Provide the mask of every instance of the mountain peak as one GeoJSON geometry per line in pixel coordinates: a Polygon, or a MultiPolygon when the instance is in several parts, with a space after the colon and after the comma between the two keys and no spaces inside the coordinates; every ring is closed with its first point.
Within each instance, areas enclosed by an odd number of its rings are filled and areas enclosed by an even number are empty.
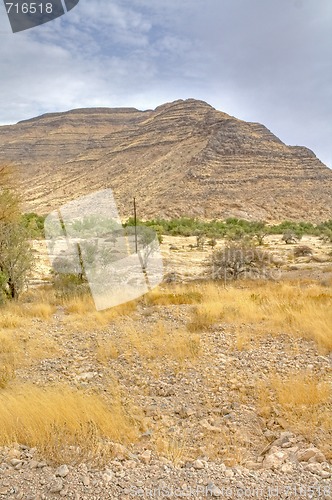
{"type": "Polygon", "coordinates": [[[131,215],[131,197],[136,196],[141,218],[188,216],[207,218],[235,217],[260,220],[310,220],[314,222],[332,218],[332,171],[320,162],[312,152],[304,147],[287,146],[262,124],[242,121],[215,109],[204,101],[193,99],[179,100],[159,106],[154,110],[140,111],[134,108],[94,108],[70,110],[63,113],[51,113],[9,126],[0,127],[0,149],[2,162],[17,164],[21,177],[21,186],[27,210],[45,213],[83,195],[105,188],[112,188],[122,217],[131,215]]]}

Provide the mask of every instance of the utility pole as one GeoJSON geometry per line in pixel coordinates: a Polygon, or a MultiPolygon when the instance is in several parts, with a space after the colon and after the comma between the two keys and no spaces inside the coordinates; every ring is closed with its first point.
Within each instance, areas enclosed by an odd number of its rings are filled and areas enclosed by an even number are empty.
{"type": "Polygon", "coordinates": [[[133,201],[134,213],[134,217],[135,235],[135,253],[138,253],[137,233],[137,221],[136,204],[136,200],[134,196],[133,201]]]}

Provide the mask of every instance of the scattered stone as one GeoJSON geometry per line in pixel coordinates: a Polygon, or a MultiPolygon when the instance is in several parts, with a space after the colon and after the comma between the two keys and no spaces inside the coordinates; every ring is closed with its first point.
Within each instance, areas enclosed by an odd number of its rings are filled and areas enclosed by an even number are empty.
{"type": "Polygon", "coordinates": [[[63,478],[67,476],[69,472],[69,470],[68,466],[64,464],[65,465],[61,465],[55,472],[55,475],[63,478]]]}
{"type": "Polygon", "coordinates": [[[199,470],[200,469],[204,469],[204,465],[202,461],[198,459],[193,462],[193,466],[194,468],[199,470]]]}
{"type": "Polygon", "coordinates": [[[286,452],[279,450],[275,450],[274,446],[272,449],[271,447],[271,453],[266,456],[263,462],[263,467],[274,470],[279,469],[280,467],[285,461],[288,455],[287,452],[286,452]]]}
{"type": "Polygon", "coordinates": [[[50,493],[58,493],[62,490],[63,486],[63,481],[61,478],[57,478],[50,483],[49,488],[50,493]]]}
{"type": "Polygon", "coordinates": [[[327,471],[326,471],[322,468],[321,464],[317,463],[312,463],[310,464],[306,464],[305,469],[309,471],[314,474],[316,474],[325,479],[330,477],[331,475],[331,473],[327,471]]]}
{"type": "Polygon", "coordinates": [[[151,450],[145,450],[140,456],[141,461],[145,464],[149,464],[151,459],[151,450]]]}
{"type": "Polygon", "coordinates": [[[87,487],[90,485],[90,480],[89,476],[84,476],[82,480],[84,486],[87,487]]]}
{"type": "Polygon", "coordinates": [[[321,463],[326,461],[325,457],[322,452],[318,449],[313,447],[314,448],[309,448],[299,453],[298,453],[297,457],[300,463],[301,462],[307,462],[310,460],[321,463]]]}
{"type": "Polygon", "coordinates": [[[113,473],[110,469],[106,469],[102,476],[103,479],[105,483],[109,483],[113,478],[113,473]]]}
{"type": "Polygon", "coordinates": [[[209,496],[216,497],[220,497],[222,496],[222,492],[219,487],[218,487],[212,483],[209,483],[207,487],[207,491],[209,496]]]}

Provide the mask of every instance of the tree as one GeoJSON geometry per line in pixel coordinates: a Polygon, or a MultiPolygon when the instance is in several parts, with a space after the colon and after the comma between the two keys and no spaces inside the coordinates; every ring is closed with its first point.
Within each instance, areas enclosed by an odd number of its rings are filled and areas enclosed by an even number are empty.
{"type": "Polygon", "coordinates": [[[206,239],[205,234],[204,232],[200,230],[195,230],[194,233],[196,237],[196,247],[201,250],[205,249],[204,248],[204,244],[206,239]]]}
{"type": "Polygon", "coordinates": [[[268,233],[266,230],[262,229],[258,229],[258,230],[254,232],[254,237],[256,238],[257,242],[258,245],[261,246],[264,244],[264,239],[267,235],[268,233]]]}
{"type": "Polygon", "coordinates": [[[28,276],[33,264],[33,256],[31,246],[29,242],[29,235],[28,231],[20,222],[19,197],[10,186],[11,176],[12,173],[9,168],[5,166],[0,168],[0,291],[1,295],[13,299],[17,299],[27,282],[28,276]]]}
{"type": "Polygon", "coordinates": [[[0,282],[2,293],[9,298],[13,299],[17,299],[27,282],[29,274],[32,268],[33,262],[33,255],[31,247],[28,241],[28,233],[21,225],[15,222],[6,223],[2,222],[0,224],[0,271],[1,277],[0,282]]]}
{"type": "Polygon", "coordinates": [[[232,243],[222,249],[217,250],[213,252],[210,264],[213,279],[229,279],[236,280],[241,277],[255,276],[260,275],[268,260],[268,255],[253,245],[237,243],[232,243]]]}

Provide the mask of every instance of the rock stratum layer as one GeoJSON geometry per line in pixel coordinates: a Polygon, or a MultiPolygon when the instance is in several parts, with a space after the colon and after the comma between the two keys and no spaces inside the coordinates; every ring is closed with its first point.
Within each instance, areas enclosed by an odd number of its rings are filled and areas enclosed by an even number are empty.
{"type": "Polygon", "coordinates": [[[316,222],[332,218],[332,171],[319,160],[312,151],[304,147],[286,145],[261,124],[245,122],[216,110],[205,102],[189,99],[161,105],[154,110],[140,111],[133,108],[95,108],[48,114],[12,125],[0,127],[0,163],[10,163],[17,167],[26,210],[45,214],[66,202],[100,189],[112,188],[118,205],[120,215],[124,218],[132,214],[132,197],[136,197],[140,218],[190,216],[207,219],[233,217],[270,221],[291,220],[306,220],[316,222]]]}

